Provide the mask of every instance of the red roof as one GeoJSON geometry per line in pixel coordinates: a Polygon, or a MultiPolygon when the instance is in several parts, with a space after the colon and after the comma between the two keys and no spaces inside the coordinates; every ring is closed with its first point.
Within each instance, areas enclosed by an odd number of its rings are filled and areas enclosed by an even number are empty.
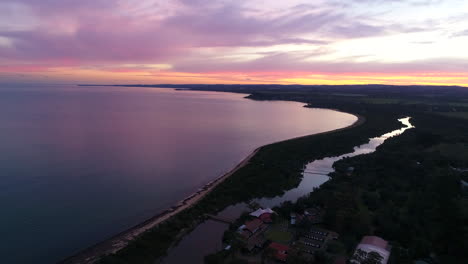
{"type": "Polygon", "coordinates": [[[272,242],[269,246],[269,247],[278,251],[287,251],[289,250],[289,246],[282,244],[274,242],[272,242]]]}
{"type": "Polygon", "coordinates": [[[273,214],[269,213],[264,213],[259,216],[259,217],[263,222],[267,223],[272,222],[271,215],[273,214]]]}
{"type": "Polygon", "coordinates": [[[388,242],[379,237],[375,236],[365,236],[361,241],[360,245],[361,244],[366,244],[375,246],[383,249],[387,249],[388,243],[388,242]]]}
{"type": "Polygon", "coordinates": [[[285,253],[280,252],[276,252],[274,256],[276,256],[274,257],[282,261],[286,261],[287,257],[287,254],[285,253]]]}
{"type": "Polygon", "coordinates": [[[277,250],[276,251],[274,255],[277,259],[284,261],[286,260],[287,256],[287,251],[289,250],[289,246],[274,242],[273,242],[268,246],[271,248],[275,250],[277,250]]]}
{"type": "Polygon", "coordinates": [[[259,219],[254,219],[254,220],[246,222],[245,225],[247,230],[251,231],[253,233],[264,223],[259,219]]]}

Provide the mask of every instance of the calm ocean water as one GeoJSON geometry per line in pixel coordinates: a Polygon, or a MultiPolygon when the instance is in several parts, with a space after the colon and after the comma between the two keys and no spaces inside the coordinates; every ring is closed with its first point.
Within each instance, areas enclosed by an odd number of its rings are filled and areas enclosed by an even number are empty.
{"type": "Polygon", "coordinates": [[[208,182],[234,166],[256,147],[279,140],[326,131],[350,125],[357,119],[353,115],[328,110],[303,108],[301,103],[287,102],[261,102],[244,99],[242,94],[188,91],[177,91],[170,89],[60,86],[14,87],[0,86],[0,206],[2,210],[0,220],[0,255],[3,263],[52,263],[147,219],[181,200],[208,182]]]}

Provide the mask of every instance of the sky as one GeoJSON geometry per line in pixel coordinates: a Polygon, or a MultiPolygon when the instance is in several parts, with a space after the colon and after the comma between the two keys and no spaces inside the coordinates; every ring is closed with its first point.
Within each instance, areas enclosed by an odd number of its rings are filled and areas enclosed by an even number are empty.
{"type": "Polygon", "coordinates": [[[205,0],[0,0],[0,83],[95,83],[104,84],[221,83],[331,84],[427,84],[468,86],[468,1],[463,0],[205,0]]]}

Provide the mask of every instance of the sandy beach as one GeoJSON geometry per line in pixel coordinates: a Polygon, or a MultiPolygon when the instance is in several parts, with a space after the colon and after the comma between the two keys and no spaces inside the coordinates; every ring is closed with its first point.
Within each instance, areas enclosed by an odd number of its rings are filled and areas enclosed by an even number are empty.
{"type": "MultiPolygon", "coordinates": [[[[238,170],[248,164],[252,157],[254,157],[263,146],[256,149],[252,152],[237,165],[229,171],[220,177],[210,182],[191,195],[165,211],[145,221],[106,240],[96,244],[78,253],[59,262],[62,264],[89,264],[97,262],[101,256],[103,256],[115,253],[124,248],[133,240],[148,230],[169,219],[184,210],[194,205],[209,193],[226,179],[232,175],[238,170]]],[[[287,141],[305,137],[327,134],[358,126],[364,123],[366,119],[361,116],[355,115],[359,119],[352,124],[352,125],[338,129],[310,135],[293,138],[284,141],[287,141]]]]}

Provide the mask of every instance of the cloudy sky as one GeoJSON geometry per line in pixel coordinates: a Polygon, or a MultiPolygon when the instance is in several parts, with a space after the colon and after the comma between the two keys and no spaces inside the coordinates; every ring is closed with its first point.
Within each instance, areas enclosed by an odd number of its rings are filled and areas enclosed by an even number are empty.
{"type": "Polygon", "coordinates": [[[0,83],[29,83],[33,82],[52,83],[273,83],[330,84],[379,83],[398,84],[447,84],[468,85],[468,1],[463,0],[196,0],[0,0],[0,83]]]}

